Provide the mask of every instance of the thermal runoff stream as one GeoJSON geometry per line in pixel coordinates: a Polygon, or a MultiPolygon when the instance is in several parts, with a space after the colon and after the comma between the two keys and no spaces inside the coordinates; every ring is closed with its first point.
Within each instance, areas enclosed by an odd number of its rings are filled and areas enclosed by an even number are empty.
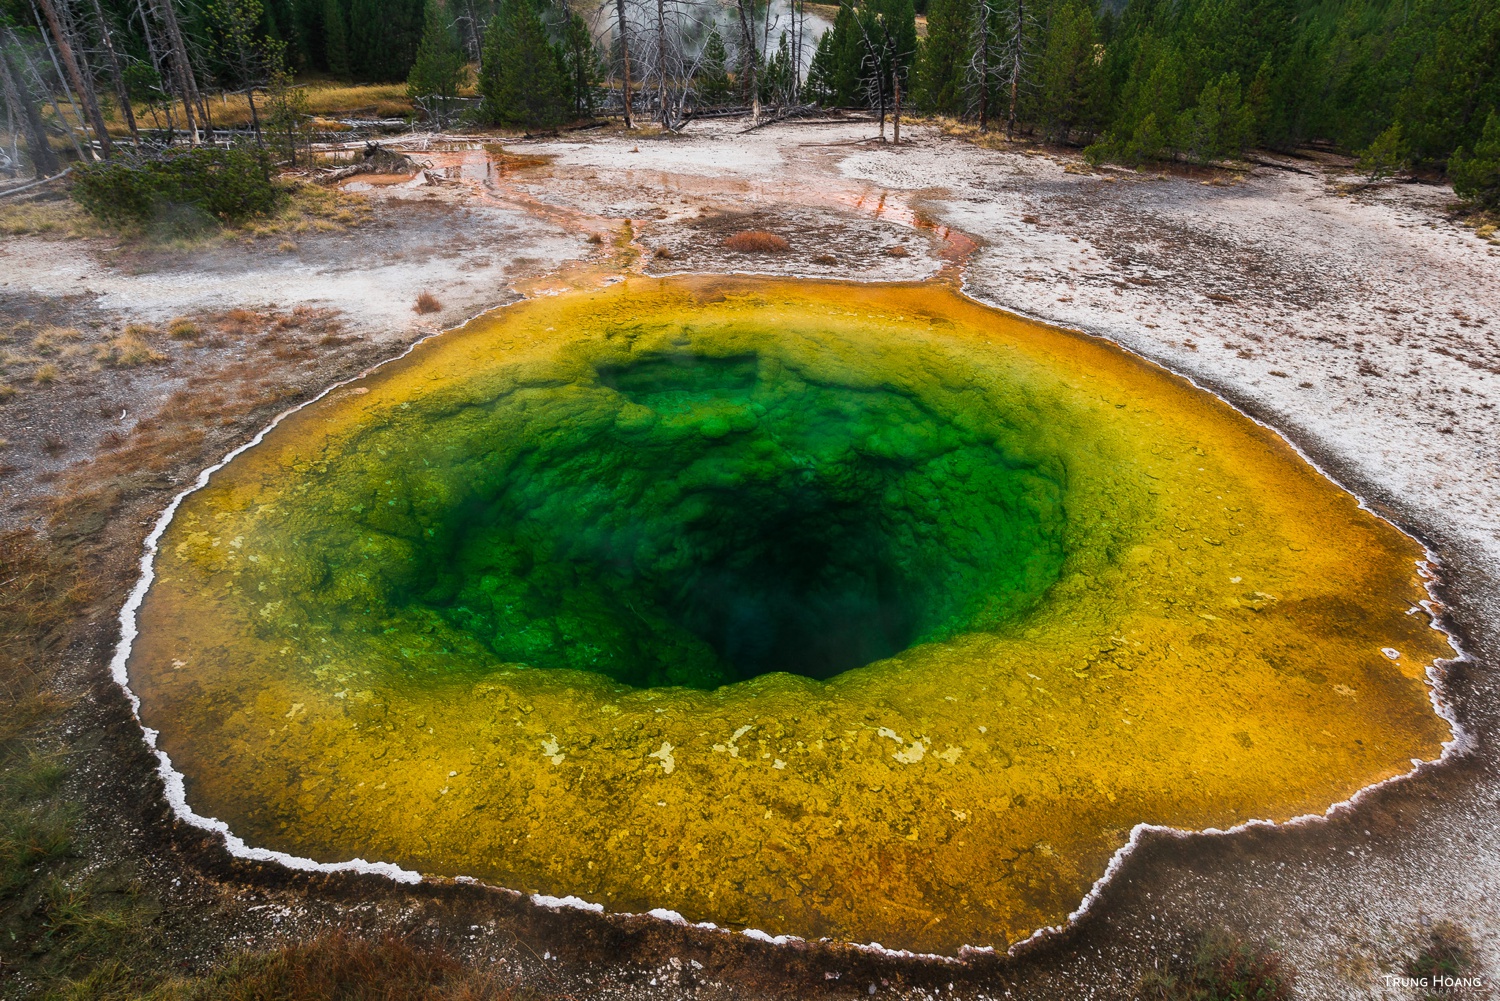
{"type": "Polygon", "coordinates": [[[1213,396],[1104,342],[986,309],[946,288],[707,277],[645,280],[523,302],[483,316],[292,415],[185,499],[163,535],[128,667],[130,683],[198,814],[219,818],[249,844],[329,863],[357,857],[635,912],[668,907],[692,921],[931,952],[1008,944],[1067,917],[1140,821],[1194,830],[1313,813],[1439,753],[1450,730],[1430,704],[1425,669],[1452,650],[1421,609],[1420,545],[1364,510],[1281,441],[1213,396]]]}

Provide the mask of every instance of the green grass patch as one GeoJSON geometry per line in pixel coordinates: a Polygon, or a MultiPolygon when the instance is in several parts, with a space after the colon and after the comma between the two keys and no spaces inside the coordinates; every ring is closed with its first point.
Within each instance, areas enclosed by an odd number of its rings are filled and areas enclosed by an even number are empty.
{"type": "Polygon", "coordinates": [[[1145,1001],[1285,1001],[1292,997],[1294,974],[1282,961],[1278,953],[1261,945],[1250,942],[1227,930],[1217,929],[1200,935],[1190,955],[1174,961],[1165,971],[1152,970],[1141,979],[1135,995],[1145,1001]]]}

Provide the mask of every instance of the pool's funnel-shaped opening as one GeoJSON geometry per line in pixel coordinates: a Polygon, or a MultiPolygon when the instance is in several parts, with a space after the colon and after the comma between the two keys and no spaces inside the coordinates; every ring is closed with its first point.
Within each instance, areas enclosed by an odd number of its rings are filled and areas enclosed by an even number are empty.
{"type": "Polygon", "coordinates": [[[962,945],[1004,947],[1066,921],[1138,824],[1207,829],[1317,813],[1440,752],[1452,733],[1428,703],[1427,669],[1452,649],[1413,607],[1428,597],[1415,565],[1424,549],[1363,509],[1273,434],[1211,396],[1101,340],[1038,326],[976,305],[945,285],[892,286],[704,276],[622,283],[506,306],[291,414],[182,501],[163,530],[124,671],[173,774],[174,804],[231,831],[251,858],[268,850],[322,863],[361,858],[639,914],[661,908],[716,926],[959,956],[962,945]]]}
{"type": "Polygon", "coordinates": [[[811,381],[779,359],[743,354],[721,357],[659,353],[598,367],[594,386],[539,388],[510,396],[501,406],[527,408],[526,447],[478,481],[432,536],[421,586],[411,596],[513,663],[598,672],[634,686],[681,685],[705,689],[781,670],[821,680],[897,653],[915,643],[994,623],[1029,605],[1056,576],[1061,560],[1059,486],[925,401],[894,389],[811,381]]]}

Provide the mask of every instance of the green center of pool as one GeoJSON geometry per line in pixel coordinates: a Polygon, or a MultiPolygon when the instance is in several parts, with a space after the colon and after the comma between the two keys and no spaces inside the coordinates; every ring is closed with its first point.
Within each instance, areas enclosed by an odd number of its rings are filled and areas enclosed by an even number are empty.
{"type": "Polygon", "coordinates": [[[422,573],[401,595],[484,642],[503,661],[596,672],[634,686],[713,687],[779,670],[821,679],[895,654],[908,646],[995,624],[1029,605],[1056,578],[1062,559],[1062,487],[1032,463],[1016,459],[930,401],[886,387],[818,382],[789,364],[756,355],[719,357],[684,353],[645,356],[622,366],[600,366],[586,385],[510,393],[487,418],[498,425],[524,411],[526,433],[505,461],[483,469],[450,510],[435,512],[421,548],[422,573]]]}

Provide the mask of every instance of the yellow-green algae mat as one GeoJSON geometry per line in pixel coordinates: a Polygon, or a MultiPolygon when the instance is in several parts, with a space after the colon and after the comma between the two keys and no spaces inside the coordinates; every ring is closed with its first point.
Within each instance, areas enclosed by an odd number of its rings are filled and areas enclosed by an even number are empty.
{"type": "Polygon", "coordinates": [[[1315,813],[1439,753],[1451,731],[1430,705],[1424,670],[1451,650],[1423,610],[1420,545],[1364,510],[1275,436],[1209,394],[1106,343],[986,309],[945,288],[694,277],[626,282],[497,309],[294,413],[186,498],[164,531],[127,669],[144,721],[183,778],[193,812],[219,819],[249,845],[326,863],[361,858],[634,912],[665,907],[697,922],[935,953],[1009,944],[1068,916],[1139,822],[1194,830],[1315,813]]]}

